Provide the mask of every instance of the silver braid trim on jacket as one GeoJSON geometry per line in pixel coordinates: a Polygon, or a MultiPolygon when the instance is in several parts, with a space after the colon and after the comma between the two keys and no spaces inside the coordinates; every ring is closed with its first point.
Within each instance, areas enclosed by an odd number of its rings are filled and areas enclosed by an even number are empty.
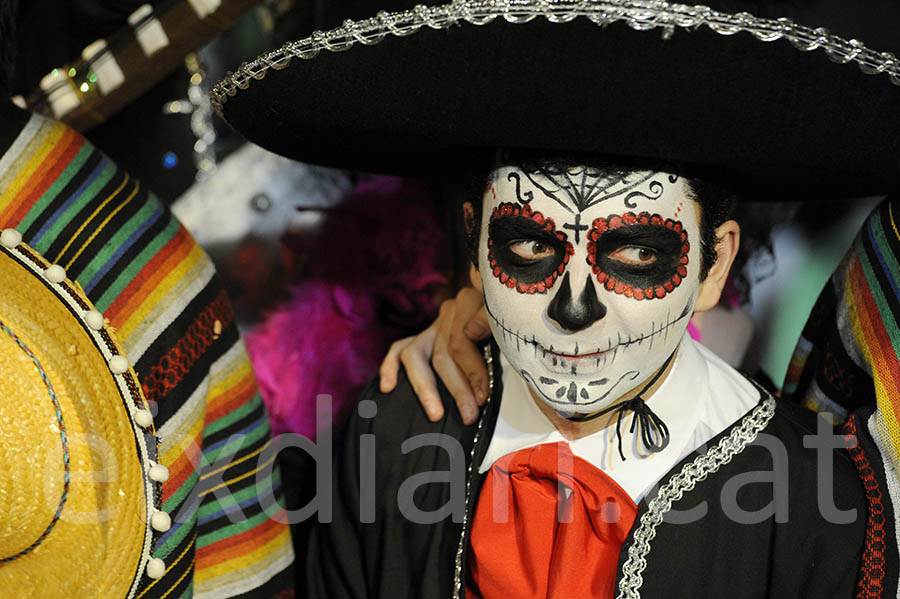
{"type": "Polygon", "coordinates": [[[673,503],[681,499],[685,493],[692,491],[697,483],[702,481],[728,463],[754,441],[772,418],[775,412],[775,399],[767,392],[760,388],[767,398],[742,419],[741,424],[733,429],[730,434],[722,438],[717,445],[684,466],[681,471],[671,476],[658,493],[649,503],[647,511],[641,516],[638,526],[633,535],[633,541],[627,550],[628,557],[622,567],[622,576],[619,582],[617,599],[639,599],[643,581],[642,574],[647,566],[647,560],[657,528],[664,520],[664,514],[672,508],[673,503]]]}

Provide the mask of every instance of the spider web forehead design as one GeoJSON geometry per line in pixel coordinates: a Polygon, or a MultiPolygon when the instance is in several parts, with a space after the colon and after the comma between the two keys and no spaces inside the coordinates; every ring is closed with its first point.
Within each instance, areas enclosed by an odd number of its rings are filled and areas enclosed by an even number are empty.
{"type": "MultiPolygon", "coordinates": [[[[629,171],[611,172],[609,168],[601,168],[585,166],[578,167],[522,169],[529,181],[545,195],[556,202],[570,213],[581,212],[597,204],[613,198],[623,197],[625,205],[630,208],[636,207],[633,200],[638,197],[656,200],[663,194],[663,184],[656,180],[652,181],[645,191],[637,188],[658,176],[666,174],[653,171],[629,171]]],[[[508,178],[516,181],[517,193],[522,200],[522,195],[519,191],[519,175],[511,172],[508,178]]],[[[672,184],[677,180],[677,175],[668,174],[668,179],[672,184]]],[[[530,194],[526,193],[527,201],[531,200],[530,194]]]]}

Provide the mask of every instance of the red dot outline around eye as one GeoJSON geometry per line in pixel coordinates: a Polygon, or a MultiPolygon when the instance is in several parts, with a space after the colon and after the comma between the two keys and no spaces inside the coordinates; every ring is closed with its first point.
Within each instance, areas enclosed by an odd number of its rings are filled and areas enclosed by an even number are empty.
{"type": "Polygon", "coordinates": [[[522,205],[511,203],[502,203],[493,209],[490,221],[509,216],[514,216],[528,218],[542,226],[544,230],[555,235],[558,240],[566,245],[562,261],[556,270],[542,281],[532,284],[519,282],[516,278],[503,271],[498,264],[494,255],[493,240],[488,237],[488,260],[494,277],[508,287],[524,294],[546,293],[554,284],[559,276],[564,272],[565,268],[574,252],[574,248],[571,243],[567,241],[567,235],[563,232],[556,230],[555,223],[553,219],[533,210],[528,204],[522,205]]]}
{"type": "Polygon", "coordinates": [[[686,232],[681,222],[646,212],[638,213],[628,212],[620,215],[611,215],[606,218],[598,218],[594,220],[587,235],[587,261],[600,284],[608,290],[620,295],[639,300],[661,299],[678,287],[687,274],[690,246],[686,232]],[[620,281],[605,271],[597,259],[596,243],[600,236],[607,231],[630,225],[656,226],[668,228],[680,234],[682,243],[681,254],[676,272],[669,281],[661,285],[642,288],[620,281]]]}

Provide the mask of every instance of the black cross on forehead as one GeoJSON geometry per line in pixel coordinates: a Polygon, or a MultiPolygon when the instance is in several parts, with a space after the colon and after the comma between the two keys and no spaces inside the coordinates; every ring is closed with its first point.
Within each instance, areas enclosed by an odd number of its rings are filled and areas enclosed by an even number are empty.
{"type": "Polygon", "coordinates": [[[589,228],[587,225],[581,224],[580,220],[581,216],[581,212],[575,214],[575,220],[574,224],[567,223],[563,224],[563,228],[573,230],[575,235],[575,243],[578,244],[580,240],[580,232],[588,230],[589,228]]]}
{"type": "MultiPolygon", "coordinates": [[[[655,200],[661,196],[664,190],[663,184],[655,180],[650,182],[648,192],[636,189],[662,173],[651,171],[621,171],[585,166],[564,168],[541,168],[530,170],[521,169],[530,182],[546,196],[553,200],[570,213],[579,213],[601,202],[617,197],[624,197],[624,204],[630,208],[636,207],[632,199],[639,197],[655,200]]],[[[516,182],[516,193],[519,200],[525,204],[533,200],[533,191],[521,192],[519,173],[511,172],[506,179],[516,182]]],[[[678,179],[677,175],[669,174],[668,180],[673,183],[678,179]]],[[[580,224],[576,221],[576,228],[580,224]]]]}

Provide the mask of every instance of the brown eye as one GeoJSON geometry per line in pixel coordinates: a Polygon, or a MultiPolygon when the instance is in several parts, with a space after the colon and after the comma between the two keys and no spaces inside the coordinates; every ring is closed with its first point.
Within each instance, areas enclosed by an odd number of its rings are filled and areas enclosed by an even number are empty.
{"type": "Polygon", "coordinates": [[[508,248],[518,257],[526,261],[535,262],[551,257],[555,255],[555,249],[549,245],[538,241],[516,241],[509,244],[508,248]]]}
{"type": "Polygon", "coordinates": [[[644,266],[652,264],[657,261],[657,255],[655,251],[646,247],[636,246],[623,246],[608,255],[610,258],[623,264],[635,266],[644,266]]]}

